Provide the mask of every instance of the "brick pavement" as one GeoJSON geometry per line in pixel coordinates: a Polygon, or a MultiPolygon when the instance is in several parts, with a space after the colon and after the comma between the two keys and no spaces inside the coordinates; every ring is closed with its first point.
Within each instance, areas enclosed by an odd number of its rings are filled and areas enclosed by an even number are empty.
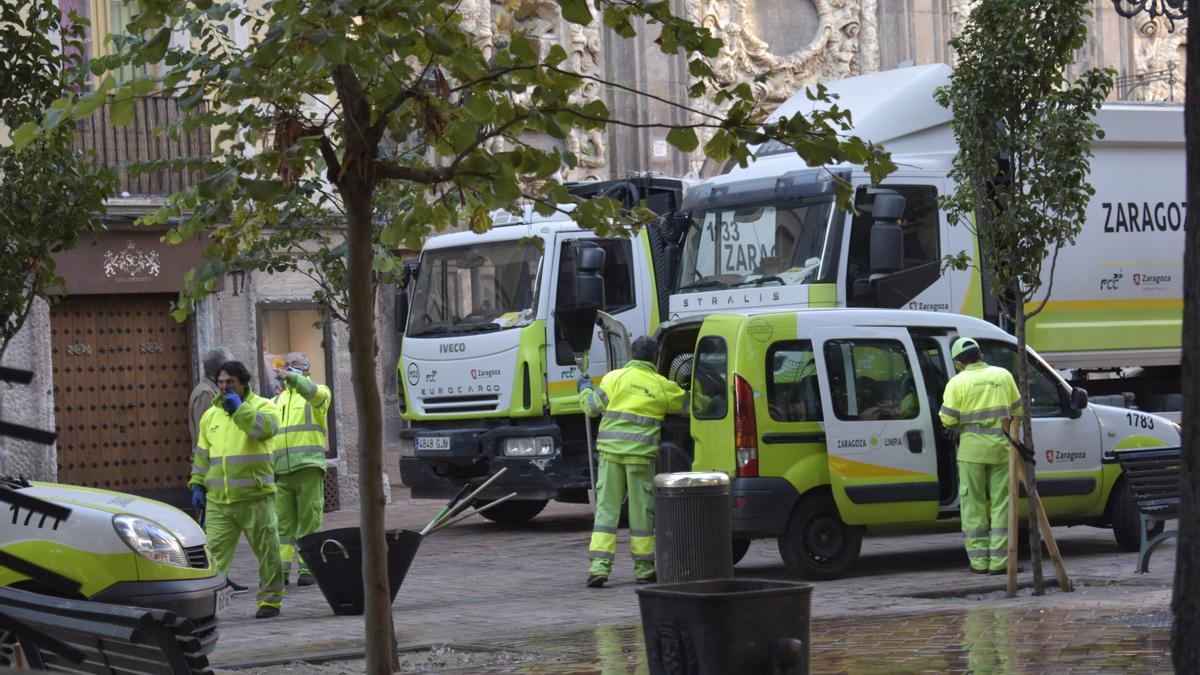
{"type": "MultiPolygon", "coordinates": [[[[858,568],[847,578],[814,585],[813,672],[966,670],[976,658],[992,658],[995,668],[1028,672],[1060,671],[1068,665],[1080,671],[1131,670],[1150,672],[1169,668],[1167,629],[1127,625],[1168,610],[1174,558],[1173,542],[1156,550],[1149,575],[1134,575],[1135,554],[1118,551],[1108,530],[1079,527],[1055,529],[1069,569],[1080,588],[1075,593],[1008,599],[1002,594],[1003,578],[969,575],[959,533],[867,537],[858,568]],[[1005,627],[1011,647],[1001,648],[995,641],[976,645],[965,637],[975,624],[1005,627]],[[878,662],[884,652],[894,661],[878,662]]],[[[445,643],[536,650],[548,660],[541,672],[609,672],[605,664],[617,660],[634,673],[644,667],[637,601],[624,537],[621,541],[615,575],[606,590],[584,588],[590,510],[584,505],[551,504],[539,517],[524,527],[504,527],[475,518],[426,539],[393,606],[397,638],[403,644],[445,643]]],[[[218,667],[362,648],[362,617],[334,617],[316,586],[302,589],[291,586],[279,619],[254,620],[253,594],[241,596],[221,619],[221,638],[211,661],[218,667]]],[[[441,507],[438,502],[408,500],[402,490],[395,490],[386,516],[389,528],[419,529],[441,507]]],[[[737,570],[739,576],[789,578],[772,541],[756,541],[737,570]]],[[[233,578],[254,585],[255,560],[243,542],[234,563],[233,578]]],[[[326,528],[357,525],[357,513],[345,511],[327,515],[326,528]]],[[[525,672],[526,666],[514,666],[487,672],[525,672]]]]}

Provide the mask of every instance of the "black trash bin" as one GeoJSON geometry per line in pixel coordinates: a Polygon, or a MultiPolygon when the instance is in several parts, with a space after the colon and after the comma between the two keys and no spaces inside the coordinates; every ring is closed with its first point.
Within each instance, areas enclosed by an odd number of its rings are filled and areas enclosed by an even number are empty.
{"type": "Polygon", "coordinates": [[[682,472],[656,475],[654,481],[655,519],[655,562],[657,579],[661,584],[733,577],[731,518],[731,490],[729,476],[719,472],[682,472]]]}
{"type": "MultiPolygon", "coordinates": [[[[362,570],[363,559],[360,528],[338,528],[308,535],[298,540],[298,549],[335,615],[361,615],[364,611],[364,600],[362,570]]],[[[390,600],[394,600],[423,538],[419,533],[406,530],[386,532],[387,550],[387,562],[390,590],[390,600]]]]}
{"type": "Polygon", "coordinates": [[[808,672],[811,585],[798,582],[742,578],[655,585],[637,588],[649,669],[652,675],[709,675],[776,673],[800,675],[808,672]]]}

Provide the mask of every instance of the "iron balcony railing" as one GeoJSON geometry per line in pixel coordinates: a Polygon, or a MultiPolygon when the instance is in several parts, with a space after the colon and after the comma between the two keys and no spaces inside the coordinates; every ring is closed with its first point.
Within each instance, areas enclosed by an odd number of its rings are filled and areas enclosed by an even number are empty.
{"type": "Polygon", "coordinates": [[[95,152],[100,163],[119,171],[119,194],[130,196],[166,196],[187,188],[202,179],[200,171],[165,168],[133,175],[128,167],[134,163],[157,160],[174,160],[200,157],[211,153],[211,129],[202,125],[189,132],[182,128],[174,139],[165,133],[155,133],[155,129],[163,129],[168,125],[199,114],[199,110],[184,112],[175,98],[150,97],[136,100],[133,121],[122,127],[112,125],[109,106],[100,107],[90,118],[80,121],[76,129],[76,149],[95,152]]]}

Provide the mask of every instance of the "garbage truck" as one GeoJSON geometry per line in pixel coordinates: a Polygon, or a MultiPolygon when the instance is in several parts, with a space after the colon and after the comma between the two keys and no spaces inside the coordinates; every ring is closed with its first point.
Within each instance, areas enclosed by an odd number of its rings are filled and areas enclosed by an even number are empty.
{"type": "MultiPolygon", "coordinates": [[[[853,134],[888,149],[898,169],[878,186],[856,166],[807,166],[790,148],[773,142],[756,147],[753,162],[690,188],[678,218],[686,223],[680,244],[678,287],[669,302],[669,318],[766,307],[835,307],[892,308],[965,314],[1007,327],[985,274],[971,226],[951,224],[937,200],[955,188],[948,175],[957,150],[949,111],[934,100],[935,89],[950,82],[951,69],[943,64],[898,68],[827,84],[838,106],[852,112],[853,134]],[[880,194],[897,194],[905,199],[899,236],[877,227],[872,205],[880,194]],[[832,190],[835,177],[851,182],[855,211],[839,209],[832,190]],[[961,252],[969,254],[974,263],[966,270],[945,269],[944,257],[961,252]]],[[[1075,245],[1058,250],[1056,264],[1043,263],[1043,288],[1050,287],[1048,274],[1055,269],[1050,302],[1028,325],[1028,343],[1075,385],[1086,387],[1094,400],[1152,411],[1179,411],[1184,225],[1186,212],[1183,110],[1180,104],[1113,102],[1103,104],[1097,118],[1105,137],[1094,144],[1089,180],[1096,191],[1075,245]]],[[[817,106],[802,91],[778,108],[781,115],[806,112],[817,106]]]]}
{"type": "MultiPolygon", "coordinates": [[[[577,275],[603,276],[603,311],[599,318],[609,329],[636,336],[651,333],[664,318],[668,296],[665,227],[645,227],[632,237],[599,237],[573,223],[566,205],[559,214],[542,217],[526,206],[521,213],[494,212],[494,227],[486,233],[452,233],[429,238],[420,255],[410,297],[399,321],[405,326],[397,372],[400,412],[409,425],[400,432],[400,476],[415,498],[445,498],[505,466],[509,470],[481,496],[486,500],[517,491],[518,497],[486,510],[483,515],[500,522],[524,522],[539,513],[551,499],[585,504],[590,485],[586,431],[576,392],[577,358],[553,309],[574,304],[577,275]],[[583,248],[600,248],[604,256],[580,255],[583,248]]],[[[630,206],[643,201],[657,214],[677,213],[688,182],[659,176],[641,175],[622,180],[576,184],[569,188],[578,197],[610,196],[630,206]]],[[[589,356],[588,373],[599,382],[614,357],[601,339],[595,339],[589,356]]]]}

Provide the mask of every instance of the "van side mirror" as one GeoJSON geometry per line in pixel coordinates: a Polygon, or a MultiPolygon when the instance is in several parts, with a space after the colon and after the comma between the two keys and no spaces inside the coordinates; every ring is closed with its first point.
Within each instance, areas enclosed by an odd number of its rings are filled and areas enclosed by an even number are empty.
{"type": "Polygon", "coordinates": [[[597,311],[605,308],[604,280],[602,272],[605,260],[605,252],[603,248],[588,242],[576,242],[576,263],[575,294],[576,305],[582,307],[594,307],[597,311]]]}
{"type": "Polygon", "coordinates": [[[1072,417],[1078,417],[1081,412],[1088,406],[1088,394],[1085,389],[1078,387],[1073,387],[1070,394],[1070,409],[1072,413],[1072,417]]]}
{"type": "Polygon", "coordinates": [[[898,222],[906,207],[906,201],[903,196],[892,193],[882,193],[875,196],[872,211],[874,220],[870,233],[870,264],[872,276],[889,274],[901,270],[903,263],[903,231],[898,222]]]}
{"type": "Polygon", "coordinates": [[[403,288],[397,290],[394,301],[394,324],[396,332],[403,334],[406,328],[409,309],[409,301],[407,291],[403,288]]]}

